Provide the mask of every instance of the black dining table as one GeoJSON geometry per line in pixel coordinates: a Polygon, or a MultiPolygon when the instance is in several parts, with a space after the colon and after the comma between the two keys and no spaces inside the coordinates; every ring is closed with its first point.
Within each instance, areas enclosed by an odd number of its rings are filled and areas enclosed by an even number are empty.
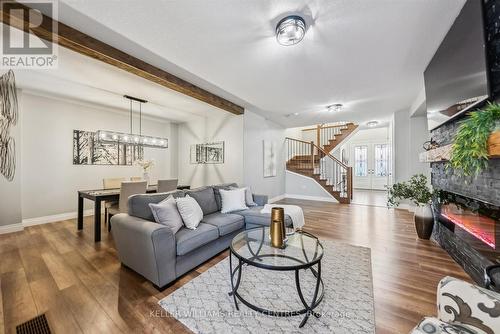
{"type": "MultiPolygon", "coordinates": [[[[97,242],[101,241],[101,202],[104,201],[114,202],[119,201],[120,193],[120,189],[119,188],[115,189],[106,189],[84,190],[78,191],[78,205],[77,228],[79,230],[83,230],[83,219],[84,203],[84,199],[90,200],[94,202],[94,241],[97,242]]],[[[151,185],[147,187],[146,193],[157,193],[157,185],[151,185]]],[[[180,190],[185,189],[189,189],[190,187],[185,185],[181,185],[176,188],[180,190]]]]}

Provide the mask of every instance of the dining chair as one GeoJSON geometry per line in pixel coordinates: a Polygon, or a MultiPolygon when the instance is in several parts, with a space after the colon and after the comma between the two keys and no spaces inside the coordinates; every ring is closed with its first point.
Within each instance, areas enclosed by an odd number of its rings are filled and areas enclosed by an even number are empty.
{"type": "Polygon", "coordinates": [[[158,180],[157,187],[157,193],[166,192],[172,191],[177,189],[178,181],[178,179],[169,179],[167,180],[158,180]]]}
{"type": "MultiPolygon", "coordinates": [[[[127,179],[123,177],[120,178],[104,178],[103,181],[103,189],[107,190],[112,189],[119,189],[121,186],[121,182],[125,181],[127,179]]],[[[105,224],[107,223],[108,215],[108,209],[113,205],[118,203],[115,201],[107,201],[104,203],[105,211],[105,224]]]]}
{"type": "Polygon", "coordinates": [[[132,176],[134,177],[130,177],[130,181],[142,181],[144,178],[140,176],[132,176]]]}
{"type": "Polygon", "coordinates": [[[121,187],[121,182],[126,181],[126,178],[122,177],[118,178],[104,178],[103,181],[103,188],[106,189],[117,189],[121,187]]]}
{"type": "Polygon", "coordinates": [[[110,218],[114,215],[120,213],[128,213],[128,200],[130,196],[137,194],[145,194],[147,189],[147,181],[123,181],[121,184],[119,200],[118,204],[111,206],[108,210],[108,231],[112,230],[111,229],[111,225],[110,218]]]}

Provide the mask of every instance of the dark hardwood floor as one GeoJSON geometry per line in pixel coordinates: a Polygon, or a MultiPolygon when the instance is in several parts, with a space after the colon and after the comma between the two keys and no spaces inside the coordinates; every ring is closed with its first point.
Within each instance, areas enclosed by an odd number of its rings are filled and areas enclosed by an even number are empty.
{"type": "MultiPolygon", "coordinates": [[[[53,330],[57,333],[186,333],[191,332],[179,322],[167,315],[157,304],[159,300],[226,257],[226,251],[187,274],[166,290],[160,293],[151,284],[134,272],[120,265],[112,238],[103,226],[103,241],[97,244],[93,242],[92,217],[85,217],[83,232],[77,232],[75,219],[31,227],[21,232],[0,236],[0,334],[15,332],[16,325],[45,311],[53,330]]],[[[449,275],[471,281],[462,269],[434,242],[417,240],[411,214],[406,211],[359,205],[346,205],[286,199],[283,203],[302,205],[306,218],[306,230],[324,239],[340,240],[348,244],[371,247],[377,333],[406,333],[425,315],[436,314],[435,296],[437,284],[442,277],[449,275]]]]}

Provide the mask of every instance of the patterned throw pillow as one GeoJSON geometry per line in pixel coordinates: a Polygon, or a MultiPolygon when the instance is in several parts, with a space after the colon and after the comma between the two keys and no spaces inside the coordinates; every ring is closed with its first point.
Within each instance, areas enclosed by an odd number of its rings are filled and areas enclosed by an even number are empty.
{"type": "Polygon", "coordinates": [[[177,208],[181,216],[185,226],[190,229],[196,229],[203,218],[203,212],[196,200],[188,195],[184,197],[176,199],[177,208]]]}

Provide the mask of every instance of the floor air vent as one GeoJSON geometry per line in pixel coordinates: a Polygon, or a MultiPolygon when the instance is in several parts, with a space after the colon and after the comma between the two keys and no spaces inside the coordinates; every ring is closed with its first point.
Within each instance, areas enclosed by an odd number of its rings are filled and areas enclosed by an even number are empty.
{"type": "Polygon", "coordinates": [[[26,322],[21,324],[16,327],[16,334],[49,334],[51,333],[45,313],[38,316],[26,322]]]}

